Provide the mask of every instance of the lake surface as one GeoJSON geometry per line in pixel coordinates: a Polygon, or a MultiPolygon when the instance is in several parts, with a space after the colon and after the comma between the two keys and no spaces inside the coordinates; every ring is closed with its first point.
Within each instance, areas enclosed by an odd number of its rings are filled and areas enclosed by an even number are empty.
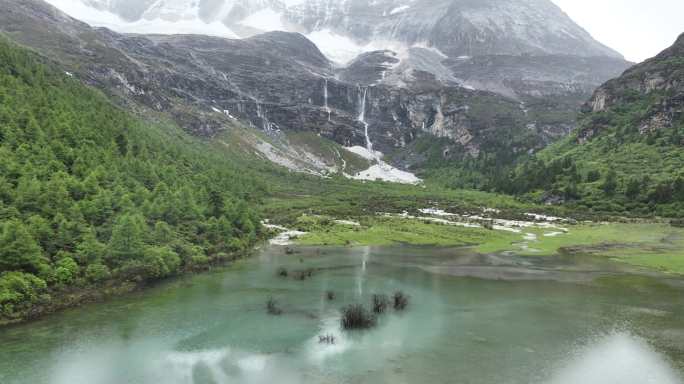
{"type": "Polygon", "coordinates": [[[513,256],[479,256],[466,249],[396,247],[388,248],[306,248],[287,256],[282,248],[268,247],[252,258],[223,271],[176,280],[124,298],[72,310],[32,323],[0,330],[0,383],[54,384],[193,383],[453,383],[476,384],[659,384],[682,383],[684,368],[684,283],[677,279],[643,273],[606,260],[576,257],[524,258],[513,256]],[[391,294],[399,289],[411,295],[410,307],[403,313],[387,312],[372,331],[346,333],[340,329],[340,308],[353,303],[369,304],[373,293],[391,294]],[[280,316],[268,316],[265,303],[273,296],[285,312],[280,316]],[[293,278],[293,273],[314,268],[313,276],[303,282],[293,278]],[[336,336],[335,345],[319,344],[319,334],[336,336]],[[285,266],[291,277],[279,278],[276,271],[285,266]],[[335,291],[336,300],[327,301],[326,291],[335,291]]]}

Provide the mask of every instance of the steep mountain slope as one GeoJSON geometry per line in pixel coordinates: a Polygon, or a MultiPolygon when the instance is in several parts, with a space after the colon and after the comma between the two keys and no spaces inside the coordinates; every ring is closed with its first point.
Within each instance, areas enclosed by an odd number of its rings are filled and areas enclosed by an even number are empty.
{"type": "MultiPolygon", "coordinates": [[[[211,138],[238,120],[261,130],[265,137],[248,141],[258,153],[290,168],[320,174],[342,171],[356,176],[359,169],[347,169],[342,165],[350,163],[346,152],[359,154],[372,164],[380,159],[370,149],[384,153],[394,166],[421,171],[434,166],[461,168],[466,163],[495,169],[530,151],[536,151],[573,129],[575,113],[595,83],[615,72],[611,68],[590,77],[594,62],[625,63],[615,58],[559,57],[544,70],[546,59],[536,56],[498,56],[450,59],[437,49],[420,44],[405,51],[380,51],[364,53],[345,67],[337,67],[307,39],[296,33],[272,32],[240,40],[201,36],[123,35],[103,29],[93,29],[36,0],[0,0],[0,29],[16,40],[62,63],[66,71],[117,96],[130,107],[145,113],[167,113],[185,130],[211,138]],[[289,136],[299,133],[310,133],[339,144],[334,152],[346,153],[327,160],[313,155],[310,149],[302,151],[289,136]],[[477,74],[483,92],[467,85],[463,79],[477,83],[465,73],[477,74]],[[486,72],[482,67],[512,68],[516,66],[518,71],[495,69],[486,72]],[[484,59],[502,64],[489,65],[480,61],[484,59]],[[563,63],[577,61],[574,69],[563,63]],[[459,66],[467,66],[467,70],[458,72],[459,66]]],[[[460,186],[477,184],[465,180],[460,186]]]]}
{"type": "Polygon", "coordinates": [[[19,48],[0,36],[0,223],[0,324],[34,316],[63,306],[71,305],[107,290],[130,289],[136,285],[231,258],[253,246],[260,233],[259,219],[245,199],[256,199],[264,193],[264,184],[248,170],[238,168],[223,151],[213,150],[171,126],[143,122],[114,106],[99,92],[89,88],[35,54],[19,48]]]}
{"type": "Polygon", "coordinates": [[[674,45],[657,56],[626,71],[624,75],[601,86],[586,105],[579,128],[573,135],[540,153],[537,157],[520,168],[514,176],[514,181],[508,183],[512,192],[525,192],[535,190],[545,190],[547,200],[566,200],[594,209],[616,211],[623,210],[681,216],[684,206],[684,37],[682,34],[674,45]]]}
{"type": "MultiPolygon", "coordinates": [[[[430,82],[428,77],[414,87],[398,88],[382,84],[374,85],[351,83],[335,78],[328,62],[312,44],[300,35],[277,32],[240,40],[195,36],[142,36],[120,35],[103,29],[97,30],[67,17],[41,2],[29,0],[2,0],[0,4],[0,28],[13,38],[46,54],[65,65],[65,69],[84,81],[98,86],[119,97],[131,107],[167,113],[190,132],[206,136],[214,136],[225,129],[229,122],[239,119],[261,129],[264,134],[277,141],[285,134],[300,132],[319,134],[345,146],[368,147],[387,153],[403,148],[420,135],[434,135],[449,138],[449,147],[461,148],[461,153],[479,154],[482,134],[495,130],[527,131],[523,114],[517,103],[491,94],[430,82]],[[490,99],[506,107],[500,111],[479,112],[482,108],[470,108],[470,103],[479,105],[490,99]],[[511,113],[518,117],[500,125],[511,113]]],[[[543,139],[534,137],[523,149],[541,145],[543,139]]]]}

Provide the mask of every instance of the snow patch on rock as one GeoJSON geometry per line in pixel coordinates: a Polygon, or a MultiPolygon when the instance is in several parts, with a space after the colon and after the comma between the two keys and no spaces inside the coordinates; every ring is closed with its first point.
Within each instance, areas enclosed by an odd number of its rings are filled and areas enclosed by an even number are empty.
{"type": "Polygon", "coordinates": [[[441,209],[433,208],[429,208],[425,209],[418,209],[421,213],[435,216],[448,217],[453,217],[458,216],[458,215],[451,213],[449,213],[441,209]]]}
{"type": "Polygon", "coordinates": [[[404,5],[395,8],[390,11],[390,15],[393,15],[407,11],[411,7],[408,5],[404,5]]]}
{"type": "Polygon", "coordinates": [[[324,177],[329,173],[333,173],[337,170],[335,166],[330,166],[322,159],[316,155],[302,149],[296,150],[290,147],[283,149],[277,147],[265,141],[260,141],[253,144],[253,146],[257,151],[261,155],[271,162],[284,167],[295,172],[307,173],[315,176],[324,177]]]}
{"type": "Polygon", "coordinates": [[[405,184],[418,184],[423,181],[417,177],[412,173],[405,171],[403,171],[384,162],[380,161],[379,163],[374,165],[370,168],[355,175],[351,178],[357,180],[373,181],[377,180],[405,184]]]}
{"type": "Polygon", "coordinates": [[[264,227],[271,230],[280,231],[280,233],[274,238],[268,242],[272,245],[283,246],[292,245],[295,240],[300,237],[308,233],[300,231],[295,230],[291,230],[287,228],[277,225],[271,224],[270,225],[268,221],[264,221],[260,224],[264,227]]]}
{"type": "Polygon", "coordinates": [[[391,51],[397,53],[400,58],[408,56],[408,51],[412,48],[424,48],[446,57],[442,52],[435,48],[428,47],[427,43],[418,43],[411,45],[396,40],[382,39],[377,39],[365,44],[361,44],[355,41],[350,37],[336,33],[328,29],[322,29],[311,32],[305,36],[312,41],[327,58],[336,63],[342,65],[346,65],[363,53],[378,51],[391,51]]]}
{"type": "Polygon", "coordinates": [[[525,213],[525,215],[537,221],[550,222],[557,222],[568,221],[567,219],[558,217],[544,215],[540,214],[530,213],[525,213]]]}
{"type": "Polygon", "coordinates": [[[217,21],[207,23],[201,20],[197,14],[197,7],[185,10],[191,14],[184,14],[182,18],[176,21],[168,21],[161,18],[143,18],[134,22],[127,21],[112,12],[91,7],[78,0],[46,0],[52,5],[58,8],[70,16],[96,27],[104,27],[120,33],[159,34],[197,34],[236,39],[238,35],[221,22],[217,21]]]}
{"type": "Polygon", "coordinates": [[[334,221],[336,224],[352,226],[357,227],[362,225],[358,222],[349,220],[334,220],[334,221]]]}
{"type": "Polygon", "coordinates": [[[354,146],[352,147],[345,147],[344,149],[361,157],[367,160],[373,161],[374,160],[378,158],[380,154],[378,152],[372,153],[366,148],[361,146],[354,146]]]}
{"type": "Polygon", "coordinates": [[[267,8],[256,12],[244,19],[239,23],[242,25],[254,28],[263,31],[287,31],[282,21],[282,14],[275,11],[271,8],[267,8]]]}

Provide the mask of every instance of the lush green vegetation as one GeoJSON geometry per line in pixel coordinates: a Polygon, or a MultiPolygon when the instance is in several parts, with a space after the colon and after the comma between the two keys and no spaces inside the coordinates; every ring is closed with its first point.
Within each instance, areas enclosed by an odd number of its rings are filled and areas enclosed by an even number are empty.
{"type": "Polygon", "coordinates": [[[513,215],[540,208],[530,204],[522,203],[510,196],[471,190],[455,190],[430,182],[420,186],[395,184],[382,182],[362,182],[352,181],[340,176],[329,179],[323,179],[302,174],[294,174],[287,172],[271,172],[272,188],[262,207],[262,216],[286,226],[292,226],[303,214],[327,216],[339,219],[352,219],[375,216],[379,213],[416,213],[417,209],[432,207],[436,205],[453,212],[480,212],[483,207],[500,209],[504,213],[513,215]]]}
{"type": "Polygon", "coordinates": [[[522,163],[503,184],[501,190],[514,194],[525,194],[537,200],[552,199],[563,201],[571,208],[597,212],[610,212],[645,216],[653,214],[677,217],[684,213],[684,149],[682,139],[684,135],[684,120],[676,120],[673,126],[645,133],[639,131],[639,127],[649,114],[651,106],[660,104],[659,96],[651,95],[620,106],[611,111],[588,114],[583,118],[579,132],[546,149],[533,158],[522,163]],[[588,129],[597,130],[599,135],[580,145],[578,135],[588,129]]]}
{"type": "Polygon", "coordinates": [[[247,201],[263,195],[264,188],[249,171],[236,169],[224,152],[211,150],[183,134],[176,127],[145,123],[114,107],[100,94],[52,68],[36,56],[0,38],[0,222],[0,323],[27,317],[60,306],[60,298],[125,282],[143,283],[231,258],[251,247],[260,235],[258,216],[247,201]]]}

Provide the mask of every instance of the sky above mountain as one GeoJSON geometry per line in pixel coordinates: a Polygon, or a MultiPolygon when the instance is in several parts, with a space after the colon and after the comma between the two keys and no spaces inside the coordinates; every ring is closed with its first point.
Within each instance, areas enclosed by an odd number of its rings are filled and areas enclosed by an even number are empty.
{"type": "Polygon", "coordinates": [[[623,54],[629,61],[640,62],[657,54],[672,44],[680,34],[684,32],[684,1],[678,0],[552,0],[558,5],[574,20],[588,31],[598,40],[623,54]]]}

